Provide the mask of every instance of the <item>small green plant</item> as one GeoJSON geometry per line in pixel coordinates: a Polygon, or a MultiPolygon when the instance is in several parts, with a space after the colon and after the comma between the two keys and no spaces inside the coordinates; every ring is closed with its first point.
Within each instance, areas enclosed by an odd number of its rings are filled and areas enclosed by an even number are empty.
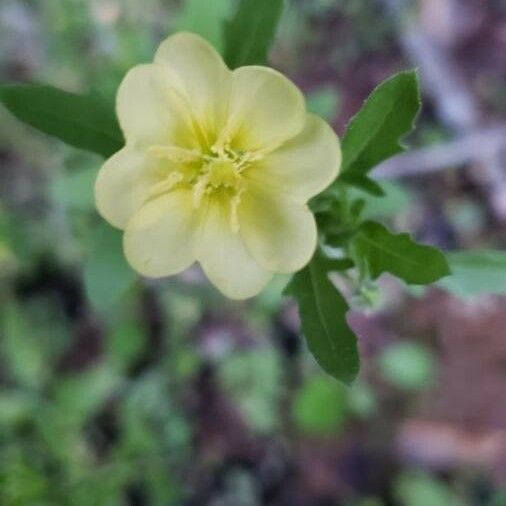
{"type": "MultiPolygon", "coordinates": [[[[294,274],[284,293],[296,299],[299,306],[303,331],[311,351],[323,369],[339,380],[350,384],[360,370],[356,336],[347,323],[348,304],[331,277],[337,275],[348,286],[352,294],[366,298],[378,277],[384,273],[390,273],[408,284],[424,285],[436,282],[450,273],[450,268],[443,254],[435,247],[417,244],[407,233],[395,233],[365,214],[367,195],[381,199],[385,194],[381,185],[371,177],[371,171],[381,162],[403,150],[402,139],[413,130],[420,106],[417,72],[407,71],[395,75],[378,86],[349,124],[342,140],[342,162],[340,174],[327,188],[308,203],[318,225],[318,244],[312,258],[303,269],[294,274]]],[[[45,133],[56,137],[70,145],[109,158],[123,148],[125,141],[113,109],[95,94],[79,95],[41,84],[4,85],[0,89],[0,100],[18,118],[45,133]]],[[[266,65],[283,7],[283,0],[242,0],[235,15],[228,21],[223,20],[228,10],[224,4],[210,14],[215,23],[223,23],[218,29],[204,24],[187,13],[189,24],[217,46],[229,68],[266,65]]],[[[101,311],[134,285],[136,278],[124,262],[120,238],[115,230],[99,227],[90,239],[90,255],[84,273],[88,296],[101,311]],[[115,279],[104,286],[104,272],[115,279]]],[[[334,97],[327,94],[322,99],[325,110],[334,108],[334,97]]],[[[220,185],[228,188],[230,181],[222,182],[224,175],[220,172],[220,185]]],[[[201,4],[193,2],[189,4],[193,10],[201,4]]],[[[171,150],[169,158],[174,161],[176,155],[171,150]]]]}

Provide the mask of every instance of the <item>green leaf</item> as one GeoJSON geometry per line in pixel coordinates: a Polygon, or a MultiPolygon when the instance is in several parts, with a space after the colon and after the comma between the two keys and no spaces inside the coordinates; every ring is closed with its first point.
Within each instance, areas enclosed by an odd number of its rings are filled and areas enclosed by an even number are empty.
{"type": "Polygon", "coordinates": [[[506,252],[502,251],[484,250],[486,251],[459,252],[449,253],[447,256],[452,272],[452,276],[440,281],[439,285],[454,294],[464,298],[484,294],[506,295],[506,252]]]}
{"type": "Polygon", "coordinates": [[[218,51],[223,52],[224,48],[224,36],[222,27],[231,10],[231,0],[186,0],[183,5],[183,9],[181,15],[176,24],[177,30],[182,31],[189,31],[198,34],[204,38],[215,47],[218,51]]]}
{"type": "Polygon", "coordinates": [[[100,364],[91,369],[87,370],[82,373],[69,375],[65,377],[60,378],[54,393],[54,401],[50,408],[58,411],[60,415],[66,419],[74,425],[81,425],[100,408],[100,407],[118,386],[121,382],[120,376],[111,368],[106,364],[100,364]]]}
{"type": "Polygon", "coordinates": [[[349,309],[348,304],[328,277],[329,271],[335,270],[335,265],[326,259],[321,252],[317,251],[310,263],[302,270],[294,275],[285,292],[295,297],[298,303],[302,329],[308,343],[308,347],[322,368],[333,377],[346,383],[351,383],[357,375],[359,368],[359,357],[357,347],[357,338],[348,325],[346,319],[346,314],[349,309]]]}
{"type": "Polygon", "coordinates": [[[342,142],[343,162],[342,173],[338,180],[358,187],[372,194],[380,194],[381,188],[366,175],[381,162],[404,150],[400,140],[406,135],[413,130],[416,118],[419,112],[421,104],[417,74],[413,71],[406,71],[395,75],[378,86],[369,97],[362,108],[350,122],[344,135],[342,142]]]}
{"type": "Polygon", "coordinates": [[[360,189],[376,197],[382,197],[386,195],[381,185],[366,175],[345,173],[339,180],[352,186],[360,189]]]}
{"type": "Polygon", "coordinates": [[[55,137],[72,146],[97,153],[105,157],[109,157],[123,146],[123,138],[113,109],[104,104],[96,95],[80,95],[64,91],[50,86],[29,84],[30,85],[9,85],[0,87],[0,100],[14,116],[42,132],[55,137]]]}
{"type": "Polygon", "coordinates": [[[346,390],[340,385],[333,381],[327,376],[316,376],[308,380],[296,394],[293,405],[293,415],[296,426],[303,433],[310,435],[322,436],[334,434],[341,428],[347,417],[347,399],[346,390]]]}
{"type": "Polygon", "coordinates": [[[269,49],[274,39],[279,21],[283,10],[284,0],[241,0],[234,18],[225,25],[225,61],[231,69],[246,65],[263,65],[267,64],[269,49]]]}
{"type": "Polygon", "coordinates": [[[84,280],[87,297],[98,310],[105,311],[111,309],[132,286],[136,280],[136,276],[125,260],[122,247],[122,233],[104,223],[100,223],[92,235],[90,252],[84,266],[84,280]]]}
{"type": "Polygon", "coordinates": [[[379,361],[380,370],[382,375],[386,380],[400,388],[408,390],[414,390],[421,389],[429,385],[435,373],[436,367],[434,359],[428,349],[418,343],[412,342],[400,342],[389,346],[384,350],[380,356],[379,361]]]}
{"type": "Polygon", "coordinates": [[[340,258],[326,259],[327,267],[328,271],[344,271],[353,268],[355,265],[352,259],[346,257],[344,258],[340,258]]]}
{"type": "MultiPolygon", "coordinates": [[[[145,349],[146,345],[147,336],[139,317],[135,308],[127,307],[122,311],[114,313],[114,318],[111,318],[107,331],[105,347],[108,360],[117,370],[125,371],[136,362],[145,349]]],[[[130,304],[125,305],[130,307],[130,304]]]]}
{"type": "Polygon", "coordinates": [[[259,349],[229,354],[224,359],[219,368],[219,377],[227,396],[232,400],[251,428],[260,433],[270,433],[278,427],[279,415],[277,409],[281,398],[282,366],[278,354],[271,349],[259,349]]]}
{"type": "Polygon", "coordinates": [[[402,279],[409,284],[428,284],[450,274],[450,269],[443,253],[434,247],[415,243],[407,233],[393,234],[382,225],[376,222],[368,221],[360,226],[352,242],[352,247],[357,265],[365,267],[373,280],[386,271],[402,279]]]}
{"type": "Polygon", "coordinates": [[[22,306],[12,300],[3,300],[0,312],[0,331],[2,338],[0,342],[0,357],[12,379],[21,386],[31,389],[37,389],[44,386],[49,376],[49,367],[42,340],[35,329],[31,327],[22,306]]]}
{"type": "Polygon", "coordinates": [[[360,216],[363,220],[384,219],[395,217],[406,213],[411,204],[415,199],[414,193],[407,187],[395,182],[390,181],[381,182],[384,195],[381,199],[365,194],[361,191],[354,188],[349,188],[348,198],[353,199],[364,199],[365,205],[360,216]]]}
{"type": "Polygon", "coordinates": [[[408,506],[424,506],[428,505],[435,506],[455,506],[462,505],[462,501],[458,498],[444,481],[438,481],[428,473],[421,471],[405,471],[395,480],[394,487],[395,496],[399,501],[399,503],[408,506]]]}
{"type": "Polygon", "coordinates": [[[37,407],[37,397],[23,390],[19,390],[11,387],[0,392],[0,427],[6,427],[20,424],[30,419],[37,407]]]}

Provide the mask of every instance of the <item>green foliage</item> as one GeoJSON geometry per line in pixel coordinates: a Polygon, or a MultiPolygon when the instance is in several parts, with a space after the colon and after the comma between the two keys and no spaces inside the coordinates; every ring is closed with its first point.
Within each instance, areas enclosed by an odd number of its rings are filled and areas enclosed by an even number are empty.
{"type": "Polygon", "coordinates": [[[145,347],[147,342],[145,330],[141,324],[139,316],[127,303],[125,310],[115,312],[115,318],[110,322],[107,334],[106,347],[105,351],[108,357],[108,362],[120,371],[127,371],[135,362],[145,347]]]}
{"type": "Polygon", "coordinates": [[[364,206],[360,214],[361,219],[366,220],[374,220],[392,218],[404,215],[412,202],[414,198],[413,192],[405,186],[395,182],[389,181],[382,182],[381,187],[383,191],[383,196],[375,196],[358,189],[352,187],[348,188],[348,198],[354,201],[362,199],[364,202],[364,206]]]}
{"type": "Polygon", "coordinates": [[[307,97],[307,107],[308,111],[317,115],[330,122],[336,117],[339,108],[340,98],[336,88],[332,86],[324,86],[310,93],[307,97]]]}
{"type": "Polygon", "coordinates": [[[299,431],[307,435],[322,436],[328,435],[338,432],[347,417],[347,397],[345,389],[339,384],[331,380],[326,376],[318,375],[307,380],[298,392],[294,400],[293,409],[293,413],[294,421],[299,431]]]}
{"type": "Polygon", "coordinates": [[[386,380],[400,388],[408,390],[414,390],[423,388],[430,384],[430,382],[434,375],[435,369],[434,361],[431,355],[425,347],[413,342],[401,342],[388,347],[381,355],[379,361],[380,368],[382,375],[386,380]]]}
{"type": "Polygon", "coordinates": [[[381,499],[372,497],[367,497],[358,501],[354,506],[384,506],[384,502],[381,499]]]}
{"type": "Polygon", "coordinates": [[[494,496],[491,501],[491,502],[490,506],[502,506],[506,505],[506,489],[505,491],[503,486],[503,489],[498,491],[494,496]]]}
{"type": "Polygon", "coordinates": [[[444,483],[433,478],[426,472],[407,472],[400,476],[396,483],[395,488],[396,495],[401,503],[406,506],[462,506],[461,502],[444,483]]]}
{"type": "Polygon", "coordinates": [[[359,366],[359,360],[356,337],[346,322],[346,314],[349,308],[345,300],[328,277],[328,272],[336,269],[335,265],[327,260],[319,249],[309,264],[295,275],[286,289],[286,293],[295,297],[299,306],[302,330],[307,340],[309,348],[322,368],[332,376],[346,383],[352,382],[358,372],[359,366]]]}
{"type": "Polygon", "coordinates": [[[49,506],[54,503],[50,498],[50,485],[37,467],[36,463],[27,455],[22,453],[18,448],[10,447],[2,454],[2,458],[0,462],[0,504],[7,506],[27,506],[31,505],[42,506],[49,506]]]}
{"type": "Polygon", "coordinates": [[[12,390],[0,393],[0,428],[4,428],[10,426],[15,427],[30,419],[33,414],[34,409],[36,409],[37,399],[35,396],[29,394],[22,390],[16,390],[12,390]]]}
{"type": "Polygon", "coordinates": [[[133,285],[137,277],[124,258],[122,247],[122,233],[106,224],[101,222],[91,234],[90,249],[84,268],[83,274],[87,297],[98,311],[109,311],[133,285]]]}
{"type": "Polygon", "coordinates": [[[284,0],[241,0],[236,13],[232,20],[225,25],[225,61],[231,69],[246,65],[265,65],[268,60],[269,49],[274,39],[279,21],[283,12],[284,0]]]}
{"type": "Polygon", "coordinates": [[[393,234],[382,225],[368,220],[360,226],[352,244],[353,254],[358,264],[374,279],[383,273],[388,272],[400,278],[409,284],[429,284],[449,274],[450,270],[444,255],[436,248],[415,243],[407,233],[393,234]]]}
{"type": "Polygon", "coordinates": [[[280,384],[282,377],[282,371],[279,356],[269,348],[231,354],[225,358],[220,367],[220,375],[225,391],[235,402],[250,427],[260,433],[268,433],[273,431],[278,425],[279,418],[278,409],[281,391],[280,384]]]}
{"type": "MultiPolygon", "coordinates": [[[[54,425],[58,426],[57,422],[61,420],[61,425],[74,428],[80,428],[104,403],[110,397],[114,390],[119,385],[120,379],[113,369],[105,364],[101,364],[80,374],[70,375],[60,378],[53,394],[53,404],[51,409],[54,419],[54,425]]],[[[59,437],[57,432],[54,437],[59,437]]]]}
{"type": "Polygon", "coordinates": [[[367,419],[373,416],[377,412],[378,408],[374,391],[370,385],[362,381],[357,380],[348,390],[348,407],[350,412],[357,417],[364,419],[367,419]]]}
{"type": "MultiPolygon", "coordinates": [[[[339,259],[329,259],[319,250],[307,267],[295,275],[287,290],[299,303],[303,331],[308,341],[309,348],[323,368],[336,378],[349,383],[357,375],[359,364],[356,337],[345,321],[348,305],[329,278],[329,273],[340,270],[349,282],[347,270],[357,269],[359,277],[358,290],[362,295],[373,292],[368,284],[383,272],[389,272],[410,283],[430,283],[449,273],[445,258],[434,248],[415,244],[406,234],[393,235],[380,224],[371,222],[360,223],[366,216],[379,215],[370,199],[347,193],[350,185],[375,195],[383,195],[383,189],[367,175],[380,162],[403,150],[399,140],[412,130],[420,105],[417,75],[413,72],[401,72],[378,86],[349,125],[342,142],[343,164],[341,177],[314,205],[322,238],[331,246],[339,248],[342,254],[339,259]]],[[[123,138],[113,110],[94,95],[76,95],[45,85],[18,85],[0,87],[0,99],[15,116],[45,133],[52,135],[73,146],[108,157],[122,147],[123,138]]],[[[230,0],[187,0],[176,27],[199,33],[221,50],[228,65],[233,69],[243,65],[265,64],[283,11],[284,0],[240,0],[235,16],[225,24],[231,5],[230,0]]],[[[110,312],[134,284],[135,276],[124,260],[120,233],[103,224],[92,231],[83,274],[87,297],[99,312],[110,312]]],[[[63,176],[53,185],[51,193],[69,208],[88,213],[92,204],[91,192],[83,191],[82,187],[90,187],[94,172],[89,169],[63,176]]],[[[108,344],[120,358],[114,363],[122,370],[130,365],[143,347],[136,322],[128,321],[109,335],[108,344]],[[122,333],[132,336],[132,347],[120,347],[122,333]]],[[[328,119],[336,115],[339,98],[333,88],[322,88],[311,96],[308,102],[308,109],[328,119]]]]}
{"type": "Polygon", "coordinates": [[[46,85],[10,85],[0,87],[0,100],[11,113],[21,120],[35,128],[49,135],[56,137],[70,145],[82,149],[94,152],[106,157],[111,155],[122,147],[123,143],[122,135],[113,110],[103,103],[98,97],[91,95],[79,95],[71,93],[46,85]]]}
{"type": "Polygon", "coordinates": [[[360,111],[351,121],[342,140],[343,161],[342,172],[339,181],[358,187],[371,193],[381,195],[381,188],[368,177],[368,173],[381,162],[404,150],[399,141],[412,130],[421,105],[417,74],[412,71],[398,73],[378,86],[369,97],[360,111]]]}
{"type": "Polygon", "coordinates": [[[80,169],[62,173],[55,176],[51,183],[50,190],[52,197],[66,207],[70,209],[86,212],[91,210],[95,207],[95,202],[93,190],[94,183],[97,174],[97,170],[86,168],[88,169],[80,169]]]}
{"type": "MultiPolygon", "coordinates": [[[[42,171],[50,184],[49,218],[33,215],[34,208],[23,200],[23,215],[14,214],[6,231],[0,222],[0,455],[0,505],[5,506],[117,506],[131,502],[168,506],[193,502],[181,490],[196,477],[213,477],[213,502],[231,504],[261,504],[263,485],[277,485],[286,472],[281,464],[299,442],[281,431],[280,413],[286,408],[301,433],[317,436],[339,434],[349,413],[380,426],[384,412],[376,404],[374,387],[356,381],[348,390],[322,375],[305,381],[292,400],[286,387],[287,375],[273,340],[256,347],[279,313],[282,276],[256,300],[246,304],[209,303],[191,283],[168,283],[166,308],[157,286],[154,309],[132,289],[125,280],[132,276],[120,251],[119,233],[103,224],[104,238],[96,239],[94,207],[92,184],[100,162],[92,156],[84,168],[83,154],[65,149],[67,174],[50,172],[60,157],[47,157],[52,144],[38,153],[46,138],[23,135],[7,114],[0,147],[7,155],[7,168],[11,170],[10,155],[28,162],[35,175],[42,171]],[[87,248],[91,250],[85,267],[86,291],[98,311],[110,310],[105,324],[89,330],[101,318],[70,298],[63,305],[59,299],[70,292],[57,284],[77,281],[76,261],[87,248]],[[218,350],[224,359],[211,365],[216,374],[208,404],[217,426],[201,421],[195,377],[207,369],[201,357],[218,350]],[[244,469],[231,478],[229,468],[236,463],[235,447],[254,455],[258,439],[269,451],[259,473],[244,469]],[[237,338],[242,347],[243,325],[255,327],[251,309],[255,304],[265,326],[248,336],[247,351],[222,351],[237,338]],[[220,432],[230,418],[242,417],[247,428],[268,437],[220,432]],[[234,319],[233,328],[210,328],[224,313],[234,319]],[[55,246],[60,240],[70,244],[72,264],[55,246]],[[39,275],[41,250],[52,254],[39,275]],[[154,318],[157,338],[164,342],[155,344],[151,325],[154,318]],[[80,361],[89,359],[90,345],[94,363],[83,366],[80,361]],[[102,350],[92,349],[98,336],[102,350]],[[69,318],[68,309],[80,313],[69,318]],[[277,442],[282,441],[280,461],[277,442]]],[[[188,0],[181,18],[159,15],[178,2],[158,0],[143,2],[90,2],[86,0],[35,3],[6,0],[6,9],[29,22],[35,13],[37,44],[50,36],[49,51],[40,50],[44,66],[36,70],[62,87],[81,89],[95,85],[112,97],[126,69],[141,61],[149,61],[167,26],[198,32],[223,50],[224,37],[217,20],[225,16],[225,0],[188,0]]],[[[322,243],[332,232],[342,260],[327,260],[319,272],[328,299],[327,312],[334,311],[340,323],[331,329],[338,335],[348,307],[328,279],[331,270],[340,270],[339,286],[345,284],[354,299],[372,286],[362,265],[350,261],[351,245],[362,220],[403,217],[410,194],[391,183],[381,183],[385,196],[376,199],[349,185],[345,178],[333,185],[336,190],[317,211],[322,243]]],[[[504,293],[505,256],[499,252],[451,253],[448,258],[455,276],[438,282],[457,294],[504,293]]],[[[378,361],[381,373],[388,382],[407,389],[423,388],[433,376],[431,357],[424,348],[406,343],[387,348],[378,361]]],[[[456,499],[445,480],[410,472],[396,482],[394,501],[407,506],[469,504],[456,499]]],[[[382,23],[371,24],[373,9],[367,0],[318,0],[292,3],[296,15],[312,10],[308,25],[339,8],[344,14],[369,9],[370,14],[361,23],[363,32],[374,33],[382,23]]],[[[327,87],[309,96],[308,109],[328,119],[334,115],[338,97],[327,87]]],[[[361,498],[354,491],[346,505],[378,506],[384,503],[378,498],[361,498]]],[[[474,482],[469,503],[486,504],[489,492],[474,482]]],[[[101,139],[84,147],[105,156],[114,150],[101,139]]],[[[63,134],[82,141],[94,136],[78,134],[75,125],[62,124],[63,134]]],[[[332,58],[350,59],[350,50],[338,43],[332,58]]],[[[298,30],[287,31],[287,47],[298,47],[298,30]]],[[[357,186],[379,192],[366,176],[357,186]]],[[[31,103],[26,101],[16,115],[22,120],[31,103]]],[[[458,490],[465,490],[465,479],[456,471],[458,490]]],[[[496,495],[494,506],[506,505],[505,495],[496,495]]],[[[308,465],[307,448],[303,448],[301,465],[308,465]]],[[[317,444],[309,453],[311,458],[320,456],[317,444]]],[[[0,39],[10,41],[10,26],[0,39]]],[[[111,144],[122,145],[121,133],[111,144]]],[[[458,219],[469,227],[468,215],[458,219]]]]}
{"type": "MultiPolygon", "coordinates": [[[[356,354],[356,338],[346,324],[345,313],[349,307],[327,277],[332,270],[342,271],[342,278],[356,289],[356,298],[371,306],[377,290],[372,283],[384,272],[389,272],[410,284],[429,284],[449,274],[450,270],[443,254],[436,248],[415,243],[407,234],[392,234],[382,224],[367,220],[373,218],[393,216],[405,207],[409,199],[397,185],[386,185],[387,191],[369,177],[369,172],[379,163],[403,150],[400,140],[412,130],[420,108],[420,95],[416,72],[401,72],[378,86],[366,101],[363,107],[351,121],[342,140],[343,162],[341,174],[328,190],[311,201],[311,208],[316,215],[323,243],[339,252],[341,258],[332,265],[318,254],[308,266],[294,277],[288,291],[298,299],[302,326],[311,350],[324,369],[340,379],[347,375],[350,381],[357,373],[346,371],[348,353],[353,349],[356,354]],[[338,321],[327,320],[327,314],[338,321]],[[354,268],[353,273],[344,272],[354,268]]],[[[354,366],[358,367],[358,357],[354,366]]]]}
{"type": "Polygon", "coordinates": [[[13,379],[20,385],[27,387],[34,388],[42,386],[48,374],[48,365],[45,359],[45,352],[42,342],[23,316],[21,309],[15,301],[2,301],[0,317],[2,339],[0,343],[0,352],[3,359],[9,366],[13,379]]]}
{"type": "Polygon", "coordinates": [[[447,256],[452,272],[452,276],[440,281],[439,285],[454,294],[465,298],[485,294],[506,295],[506,253],[502,251],[484,250],[483,251],[455,252],[449,253],[447,256]]]}
{"type": "Polygon", "coordinates": [[[225,19],[228,17],[231,10],[231,0],[186,0],[183,5],[183,9],[181,15],[176,24],[177,29],[183,31],[189,31],[197,34],[203,37],[215,47],[218,51],[223,52],[224,48],[223,32],[222,27],[225,19]]]}

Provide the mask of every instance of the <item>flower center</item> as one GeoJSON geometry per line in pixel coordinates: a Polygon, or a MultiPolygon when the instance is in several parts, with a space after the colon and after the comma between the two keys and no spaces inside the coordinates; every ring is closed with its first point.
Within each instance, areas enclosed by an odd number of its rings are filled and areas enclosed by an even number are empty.
{"type": "Polygon", "coordinates": [[[232,230],[238,231],[237,211],[245,185],[244,179],[242,174],[251,162],[258,159],[260,155],[233,151],[227,145],[218,147],[213,146],[208,154],[193,150],[170,146],[153,146],[148,150],[152,156],[170,161],[178,165],[177,169],[172,168],[169,172],[164,174],[163,179],[153,187],[153,195],[158,195],[171,190],[181,184],[190,185],[194,208],[199,208],[205,195],[219,200],[218,204],[227,206],[230,214],[230,222],[232,230]]]}
{"type": "Polygon", "coordinates": [[[240,180],[240,175],[238,170],[233,162],[229,160],[225,160],[217,159],[209,162],[205,169],[204,169],[208,175],[209,185],[215,188],[222,186],[228,188],[234,188],[240,180]]]}
{"type": "Polygon", "coordinates": [[[195,208],[200,206],[204,196],[211,196],[215,198],[220,199],[221,203],[230,206],[232,228],[236,230],[237,212],[237,207],[240,202],[241,195],[244,190],[244,183],[241,174],[241,168],[238,163],[226,155],[225,157],[207,157],[193,181],[192,195],[195,208]]]}

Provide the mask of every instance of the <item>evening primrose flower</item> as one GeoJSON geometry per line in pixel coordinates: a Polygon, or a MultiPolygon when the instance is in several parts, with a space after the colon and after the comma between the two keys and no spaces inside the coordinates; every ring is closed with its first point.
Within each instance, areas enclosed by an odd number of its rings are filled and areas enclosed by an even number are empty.
{"type": "Polygon", "coordinates": [[[275,273],[295,272],[305,266],[313,255],[317,241],[317,230],[314,218],[307,205],[308,200],[326,188],[337,176],[341,158],[338,139],[332,129],[322,120],[306,112],[303,96],[294,84],[274,69],[260,66],[246,66],[231,72],[211,45],[199,37],[189,33],[180,33],[166,39],[158,49],[153,63],[136,66],[124,78],[117,95],[117,113],[126,141],[125,147],[105,162],[98,175],[95,188],[96,204],[101,215],[114,226],[124,230],[124,253],[131,266],[144,276],[156,278],[176,274],[198,262],[211,282],[228,297],[236,299],[248,298],[259,293],[275,273]]]}

